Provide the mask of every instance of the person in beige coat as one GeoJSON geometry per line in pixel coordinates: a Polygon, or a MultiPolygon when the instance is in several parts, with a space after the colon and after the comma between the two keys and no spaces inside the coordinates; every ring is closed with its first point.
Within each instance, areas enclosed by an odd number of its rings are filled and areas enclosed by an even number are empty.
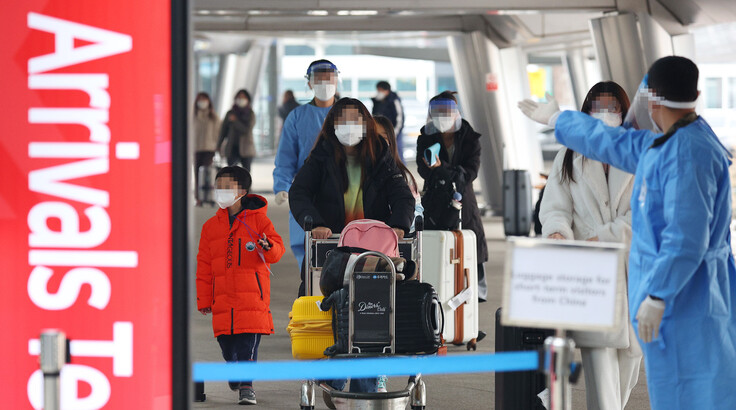
{"type": "MultiPolygon", "coordinates": [[[[200,206],[205,199],[200,197],[200,188],[199,172],[200,166],[208,167],[212,165],[217,145],[218,135],[220,127],[220,120],[215,112],[210,98],[208,94],[204,92],[199,92],[195,100],[193,120],[193,124],[195,147],[195,185],[197,188],[197,205],[200,206]]],[[[209,183],[214,184],[214,179],[209,183]]]]}
{"type": "Polygon", "coordinates": [[[228,166],[232,166],[240,163],[244,168],[250,172],[252,161],[256,154],[253,134],[256,118],[251,106],[252,99],[249,92],[244,89],[240,89],[236,94],[234,98],[234,104],[231,109],[227,112],[223,121],[217,145],[219,151],[223,158],[227,159],[228,166]]]}
{"type": "MultiPolygon", "coordinates": [[[[540,216],[543,237],[555,239],[580,240],[624,243],[627,247],[627,256],[631,238],[631,209],[630,202],[634,176],[620,170],[587,158],[569,149],[561,149],[552,166],[541,205],[540,216]]],[[[613,332],[573,332],[572,338],[581,349],[586,388],[587,410],[623,410],[632,390],[638,381],[642,352],[629,321],[625,263],[619,278],[617,296],[620,309],[618,313],[620,326],[613,332]]],[[[629,100],[624,90],[615,82],[602,82],[595,85],[587,95],[581,111],[600,119],[610,126],[619,126],[629,107],[629,100]]]]}

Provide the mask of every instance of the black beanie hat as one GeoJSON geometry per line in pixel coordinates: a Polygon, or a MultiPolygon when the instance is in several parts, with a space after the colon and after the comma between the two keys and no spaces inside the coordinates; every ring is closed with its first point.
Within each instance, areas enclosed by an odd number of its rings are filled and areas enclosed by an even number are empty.
{"type": "Polygon", "coordinates": [[[648,72],[648,84],[649,88],[654,90],[658,96],[673,102],[691,102],[696,100],[698,96],[698,81],[699,71],[696,65],[690,60],[684,57],[676,56],[667,56],[659,59],[653,63],[648,72]]]}

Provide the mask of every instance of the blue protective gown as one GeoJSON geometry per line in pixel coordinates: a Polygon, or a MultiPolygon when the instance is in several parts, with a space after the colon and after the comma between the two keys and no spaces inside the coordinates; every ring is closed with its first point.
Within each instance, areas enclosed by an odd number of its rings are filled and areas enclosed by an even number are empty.
{"type": "Polygon", "coordinates": [[[661,146],[650,148],[658,135],[648,131],[605,126],[602,122],[580,112],[565,111],[561,114],[556,124],[556,136],[560,143],[588,157],[606,163],[635,175],[631,206],[633,235],[629,263],[629,304],[632,323],[638,334],[638,324],[635,317],[640,305],[648,294],[664,299],[666,307],[658,338],[647,344],[640,342],[644,352],[651,405],[654,410],[736,409],[736,281],[736,269],[730,245],[731,195],[729,171],[729,155],[707,123],[701,118],[675,132],[673,136],[661,146]]]}
{"type": "MultiPolygon", "coordinates": [[[[275,160],[275,168],[273,172],[274,186],[274,194],[283,191],[288,192],[297,173],[310,153],[321,130],[325,117],[332,107],[322,108],[312,104],[304,104],[292,110],[287,117],[284,123],[275,160]]],[[[290,247],[301,267],[304,257],[304,232],[290,212],[289,219],[290,247]]]]}

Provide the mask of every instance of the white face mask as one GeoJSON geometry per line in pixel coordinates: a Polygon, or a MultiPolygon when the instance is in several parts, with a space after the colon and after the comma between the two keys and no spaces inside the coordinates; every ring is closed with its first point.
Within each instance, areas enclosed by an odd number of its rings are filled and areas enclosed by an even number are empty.
{"type": "Polygon", "coordinates": [[[209,108],[209,102],[206,100],[200,100],[198,101],[197,102],[197,107],[200,109],[204,110],[208,108],[209,108]]]}
{"type": "Polygon", "coordinates": [[[440,132],[444,133],[450,130],[454,127],[455,123],[455,118],[446,116],[439,116],[432,119],[434,125],[440,132]]]}
{"type": "Polygon", "coordinates": [[[238,98],[236,99],[235,100],[235,104],[239,107],[243,108],[247,106],[248,104],[248,99],[242,98],[238,98]]]}
{"type": "Polygon", "coordinates": [[[316,98],[322,101],[326,101],[330,99],[335,96],[336,92],[336,84],[317,84],[313,86],[313,90],[316,98]]]}
{"type": "Polygon", "coordinates": [[[221,209],[225,209],[233,205],[238,199],[242,197],[237,195],[237,190],[229,189],[215,189],[215,200],[221,209]]]}
{"type": "Polygon", "coordinates": [[[661,129],[654,120],[652,116],[652,112],[650,108],[647,109],[647,110],[650,122],[651,120],[652,127],[652,131],[655,133],[661,133],[663,132],[661,129]]]}
{"type": "Polygon", "coordinates": [[[601,112],[596,113],[591,113],[591,116],[604,122],[607,126],[612,127],[619,127],[622,123],[622,118],[621,113],[601,112]]]}
{"type": "Polygon", "coordinates": [[[335,127],[335,134],[341,144],[345,146],[351,147],[355,146],[363,140],[365,132],[365,128],[359,124],[337,124],[335,127]]]}

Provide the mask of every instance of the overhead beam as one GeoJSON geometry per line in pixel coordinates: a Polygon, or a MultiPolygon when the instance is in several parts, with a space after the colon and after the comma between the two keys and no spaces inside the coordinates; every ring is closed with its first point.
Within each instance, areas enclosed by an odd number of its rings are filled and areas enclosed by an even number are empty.
{"type": "Polygon", "coordinates": [[[194,10],[255,10],[290,11],[302,13],[308,10],[324,10],[328,11],[353,10],[399,11],[408,10],[418,11],[427,10],[460,10],[475,11],[500,10],[600,10],[616,8],[616,0],[495,0],[491,3],[487,0],[455,0],[450,3],[446,0],[377,0],[369,2],[362,0],[194,0],[194,10]]]}
{"type": "Polygon", "coordinates": [[[383,18],[369,17],[346,17],[276,16],[258,16],[221,18],[206,16],[193,16],[193,24],[195,31],[240,31],[271,32],[284,31],[288,32],[315,31],[454,31],[469,32],[483,29],[487,23],[481,16],[472,15],[468,16],[414,16],[383,18]]]}

